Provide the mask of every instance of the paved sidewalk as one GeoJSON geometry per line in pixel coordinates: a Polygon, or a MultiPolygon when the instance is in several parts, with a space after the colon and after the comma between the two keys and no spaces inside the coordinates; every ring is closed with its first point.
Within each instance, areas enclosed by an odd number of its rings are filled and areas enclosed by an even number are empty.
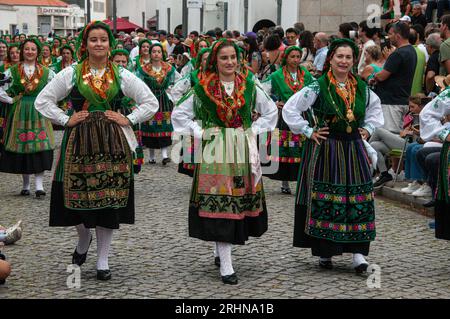
{"type": "MultiPolygon", "coordinates": [[[[74,228],[48,228],[49,195],[43,200],[20,197],[21,176],[0,174],[0,223],[9,225],[22,218],[24,227],[24,237],[16,244],[2,249],[12,264],[13,271],[5,286],[0,286],[0,298],[224,298],[421,298],[450,298],[450,242],[435,240],[433,231],[428,228],[429,218],[377,197],[377,239],[372,245],[369,261],[381,267],[381,289],[368,289],[366,276],[357,276],[351,268],[351,254],[335,258],[336,270],[325,271],[318,268],[318,260],[310,255],[310,251],[292,247],[294,195],[280,195],[280,183],[265,179],[269,217],[269,230],[261,239],[251,239],[246,246],[234,247],[233,252],[234,267],[239,277],[238,287],[222,285],[218,269],[213,265],[212,244],[189,238],[187,234],[187,211],[191,179],[176,172],[176,166],[172,163],[165,168],[159,163],[153,166],[145,165],[136,182],[136,225],[124,226],[114,234],[110,262],[113,278],[108,282],[100,282],[95,279],[96,254],[94,241],[82,270],[80,289],[69,289],[66,283],[69,275],[66,271],[76,244],[76,232],[74,228]]],[[[45,186],[49,191],[52,174],[46,173],[45,186]]]]}

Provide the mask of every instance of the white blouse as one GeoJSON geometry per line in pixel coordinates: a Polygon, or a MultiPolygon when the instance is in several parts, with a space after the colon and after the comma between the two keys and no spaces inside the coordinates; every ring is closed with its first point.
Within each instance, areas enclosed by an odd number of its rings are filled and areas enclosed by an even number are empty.
{"type": "MultiPolygon", "coordinates": [[[[310,127],[308,121],[302,117],[302,113],[310,108],[316,101],[320,90],[317,82],[315,82],[305,87],[294,95],[287,101],[282,110],[282,115],[284,120],[288,125],[294,134],[305,134],[309,139],[314,131],[314,129],[310,127]]],[[[375,129],[384,125],[384,119],[381,106],[381,102],[378,96],[373,91],[369,90],[368,101],[369,102],[366,109],[364,123],[362,128],[366,129],[371,136],[375,130],[375,129]]]]}
{"type": "MultiPolygon", "coordinates": [[[[70,117],[60,108],[58,107],[57,103],[67,97],[70,93],[74,86],[74,67],[68,67],[57,74],[54,78],[41,92],[38,96],[35,103],[35,108],[42,114],[54,123],[63,126],[68,122],[70,117]]],[[[133,125],[149,120],[159,109],[159,105],[157,99],[152,93],[148,86],[129,71],[121,67],[119,69],[119,75],[121,79],[121,89],[124,95],[132,99],[136,102],[136,108],[127,117],[133,125]]]]}
{"type": "Polygon", "coordinates": [[[436,137],[438,137],[444,143],[446,139],[450,133],[450,129],[446,125],[441,123],[441,119],[445,116],[450,114],[450,88],[447,88],[441,93],[432,101],[425,106],[422,110],[419,116],[420,120],[420,135],[422,139],[426,141],[430,141],[436,137]]]}
{"type": "MultiPolygon", "coordinates": [[[[252,123],[252,132],[256,135],[266,132],[273,131],[276,126],[278,117],[278,110],[275,104],[265,93],[262,89],[257,86],[256,89],[256,100],[255,111],[261,115],[257,120],[252,123]]],[[[194,95],[192,95],[172,111],[172,123],[175,132],[186,135],[192,135],[196,138],[201,139],[203,135],[203,129],[194,119],[194,112],[193,108],[194,104],[194,95]]]]}

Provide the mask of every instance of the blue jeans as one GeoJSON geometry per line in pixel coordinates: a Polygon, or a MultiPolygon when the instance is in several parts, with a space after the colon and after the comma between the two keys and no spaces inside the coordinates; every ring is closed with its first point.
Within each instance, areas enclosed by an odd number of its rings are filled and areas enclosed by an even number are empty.
{"type": "Polygon", "coordinates": [[[408,146],[406,151],[405,166],[405,178],[409,180],[413,180],[424,181],[426,177],[424,172],[418,161],[416,156],[417,152],[423,148],[423,144],[418,144],[416,141],[408,146]]]}

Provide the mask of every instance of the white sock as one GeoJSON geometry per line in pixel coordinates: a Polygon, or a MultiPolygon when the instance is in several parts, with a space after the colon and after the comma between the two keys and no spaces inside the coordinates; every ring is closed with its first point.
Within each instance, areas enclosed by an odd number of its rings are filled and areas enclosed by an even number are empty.
{"type": "Polygon", "coordinates": [[[232,244],[226,243],[222,243],[218,242],[217,245],[218,252],[220,259],[221,263],[220,264],[220,270],[221,276],[228,276],[234,273],[234,270],[232,264],[231,249],[232,251],[232,244]]]}
{"type": "Polygon", "coordinates": [[[368,264],[368,262],[367,262],[362,254],[353,254],[353,266],[356,267],[362,264],[368,264]]]}
{"type": "Polygon", "coordinates": [[[76,226],[76,229],[78,233],[79,238],[76,250],[79,254],[83,254],[87,252],[89,248],[89,246],[92,236],[90,229],[87,228],[82,224],[76,226]]]}
{"type": "Polygon", "coordinates": [[[165,147],[161,149],[162,157],[163,159],[168,158],[168,147],[165,147]]]}
{"type": "Polygon", "coordinates": [[[22,190],[30,190],[30,175],[24,174],[22,175],[23,181],[23,185],[22,190]]]}
{"type": "Polygon", "coordinates": [[[153,149],[149,149],[149,153],[150,161],[155,160],[155,150],[153,149]]]}
{"type": "Polygon", "coordinates": [[[101,227],[96,227],[97,243],[97,253],[98,257],[97,266],[97,270],[109,270],[108,259],[109,252],[112,240],[113,229],[109,229],[101,227]]]}
{"type": "Polygon", "coordinates": [[[43,185],[44,172],[37,174],[35,174],[35,179],[36,191],[39,190],[44,190],[43,185]]]}
{"type": "Polygon", "coordinates": [[[290,187],[289,186],[289,182],[287,181],[282,181],[282,188],[284,188],[289,189],[290,187]]]}
{"type": "Polygon", "coordinates": [[[219,257],[218,252],[218,247],[216,241],[214,244],[214,255],[215,259],[217,257],[219,257]]]}

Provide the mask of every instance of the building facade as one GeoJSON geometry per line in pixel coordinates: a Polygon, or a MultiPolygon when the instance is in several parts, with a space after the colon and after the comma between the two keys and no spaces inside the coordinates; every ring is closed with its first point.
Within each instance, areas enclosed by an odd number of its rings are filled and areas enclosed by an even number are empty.
{"type": "Polygon", "coordinates": [[[306,28],[313,31],[321,31],[329,33],[336,33],[339,25],[344,22],[354,21],[358,23],[372,15],[381,1],[367,0],[226,0],[222,1],[216,0],[156,0],[156,6],[158,21],[158,28],[173,30],[177,26],[183,23],[183,9],[187,12],[188,31],[194,30],[205,31],[216,27],[244,31],[252,31],[255,26],[265,22],[274,25],[280,25],[287,29],[297,22],[303,22],[306,28]]]}
{"type": "Polygon", "coordinates": [[[0,11],[0,27],[4,34],[14,34],[23,33],[29,35],[47,35],[51,32],[55,32],[57,35],[64,36],[74,33],[77,29],[85,24],[84,16],[84,12],[78,5],[69,5],[63,1],[55,0],[50,1],[28,0],[22,0],[18,1],[10,0],[0,0],[0,6],[4,7],[0,11]]]}

